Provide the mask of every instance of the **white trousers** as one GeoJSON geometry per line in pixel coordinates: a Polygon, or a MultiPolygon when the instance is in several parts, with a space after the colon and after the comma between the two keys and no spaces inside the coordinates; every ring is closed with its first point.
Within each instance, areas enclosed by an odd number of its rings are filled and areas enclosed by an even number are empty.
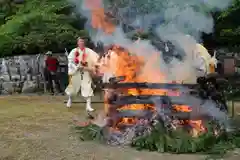
{"type": "Polygon", "coordinates": [[[81,90],[81,94],[84,98],[91,97],[95,94],[93,94],[92,83],[92,78],[89,72],[85,71],[83,72],[77,72],[73,75],[72,75],[68,86],[65,91],[68,96],[76,96],[81,90]]]}

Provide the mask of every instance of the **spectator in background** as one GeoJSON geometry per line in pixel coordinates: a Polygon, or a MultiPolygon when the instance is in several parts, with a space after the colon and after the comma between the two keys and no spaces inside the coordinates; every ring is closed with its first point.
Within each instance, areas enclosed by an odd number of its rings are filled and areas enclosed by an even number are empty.
{"type": "Polygon", "coordinates": [[[59,93],[62,93],[59,81],[57,77],[57,71],[59,66],[59,62],[58,59],[52,56],[52,52],[50,51],[49,50],[46,54],[45,65],[46,69],[46,73],[48,84],[47,88],[48,88],[53,95],[54,93],[53,80],[59,93]]]}

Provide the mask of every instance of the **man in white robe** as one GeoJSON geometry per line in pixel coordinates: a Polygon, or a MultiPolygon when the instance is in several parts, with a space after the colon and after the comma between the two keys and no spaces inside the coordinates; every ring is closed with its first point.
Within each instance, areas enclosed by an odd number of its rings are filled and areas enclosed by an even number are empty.
{"type": "Polygon", "coordinates": [[[86,101],[86,110],[89,111],[94,111],[94,110],[91,105],[91,98],[94,94],[93,95],[92,82],[92,77],[95,73],[96,66],[98,63],[99,55],[95,52],[89,48],[85,47],[85,43],[83,39],[79,38],[77,43],[78,47],[73,49],[68,56],[68,60],[69,72],[70,79],[69,84],[65,91],[69,98],[67,103],[67,107],[71,107],[72,101],[72,97],[75,96],[81,91],[81,94],[86,101]]]}
{"type": "Polygon", "coordinates": [[[109,83],[109,79],[112,77],[114,77],[115,72],[114,72],[116,69],[117,57],[116,53],[112,50],[112,47],[108,48],[108,49],[105,54],[102,58],[100,62],[101,64],[100,63],[101,69],[101,73],[103,74],[102,79],[103,83],[109,83]]]}
{"type": "Polygon", "coordinates": [[[189,60],[193,66],[193,67],[195,74],[191,74],[192,72],[189,74],[191,75],[185,74],[187,75],[183,81],[185,83],[195,83],[197,77],[203,77],[211,73],[213,73],[215,72],[215,68],[217,65],[216,53],[215,52],[214,56],[211,56],[208,51],[202,44],[198,43],[194,42],[195,41],[190,35],[186,35],[186,39],[187,37],[189,40],[190,47],[189,48],[189,52],[191,52],[191,56],[192,56],[189,60]],[[193,42],[195,43],[191,44],[193,42]]]}
{"type": "Polygon", "coordinates": [[[217,65],[216,53],[214,53],[214,56],[211,56],[207,50],[204,46],[198,43],[197,43],[195,48],[194,53],[196,57],[196,60],[194,62],[196,66],[195,67],[197,70],[199,76],[206,76],[207,74],[214,73],[217,65]]]}

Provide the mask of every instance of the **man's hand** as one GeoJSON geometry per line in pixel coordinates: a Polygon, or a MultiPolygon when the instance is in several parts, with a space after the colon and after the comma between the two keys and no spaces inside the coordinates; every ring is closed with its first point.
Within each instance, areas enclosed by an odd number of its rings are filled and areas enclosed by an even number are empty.
{"type": "Polygon", "coordinates": [[[83,66],[79,65],[77,66],[77,70],[83,70],[83,66]]]}
{"type": "Polygon", "coordinates": [[[82,67],[82,70],[85,71],[92,72],[92,69],[88,67],[82,67]]]}
{"type": "Polygon", "coordinates": [[[92,69],[86,66],[78,65],[77,68],[79,71],[87,71],[91,72],[92,70],[92,69]]]}

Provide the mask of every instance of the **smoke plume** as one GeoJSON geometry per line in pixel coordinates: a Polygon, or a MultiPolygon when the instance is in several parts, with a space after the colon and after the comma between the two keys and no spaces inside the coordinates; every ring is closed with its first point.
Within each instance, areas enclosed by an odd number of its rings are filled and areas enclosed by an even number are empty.
{"type": "Polygon", "coordinates": [[[136,53],[148,57],[153,53],[159,52],[159,58],[160,58],[158,66],[159,70],[167,75],[169,80],[179,81],[182,80],[195,82],[196,76],[196,72],[193,68],[195,62],[192,59],[192,52],[195,46],[196,42],[201,42],[201,33],[211,33],[213,30],[213,18],[210,13],[214,11],[227,9],[226,8],[231,4],[232,0],[157,0],[133,0],[129,1],[125,0],[120,0],[110,3],[110,0],[69,0],[77,6],[77,11],[79,12],[88,19],[86,26],[90,33],[92,40],[95,42],[102,41],[105,45],[112,44],[118,44],[130,50],[130,51],[141,46],[142,50],[136,53]],[[184,53],[184,59],[180,61],[179,59],[172,58],[169,64],[166,64],[163,60],[162,50],[156,51],[155,47],[148,41],[142,41],[137,44],[128,39],[121,26],[122,23],[128,24],[137,28],[141,28],[146,31],[150,29],[154,30],[154,33],[164,41],[170,41],[175,47],[177,54],[181,54],[184,53]],[[114,14],[115,18],[120,21],[112,34],[106,34],[103,30],[92,28],[92,24],[93,18],[91,14],[91,10],[101,8],[114,14]]]}
{"type": "MultiPolygon", "coordinates": [[[[210,13],[216,11],[220,11],[228,8],[231,4],[232,0],[116,0],[113,4],[109,2],[111,0],[69,0],[77,6],[77,11],[87,18],[88,20],[86,27],[91,33],[91,37],[93,42],[102,41],[105,45],[112,44],[117,44],[130,50],[130,51],[134,51],[138,50],[137,54],[144,56],[147,58],[152,54],[157,52],[159,56],[158,59],[158,65],[154,64],[153,68],[157,68],[166,76],[168,81],[175,81],[196,82],[196,71],[193,67],[196,62],[192,60],[193,55],[193,51],[197,43],[201,43],[201,33],[211,33],[213,30],[214,20],[210,13]],[[172,58],[170,62],[166,63],[163,59],[163,50],[158,50],[147,40],[141,40],[138,44],[129,39],[123,30],[121,24],[133,25],[136,29],[140,28],[146,31],[152,30],[164,42],[170,41],[174,46],[178,54],[181,54],[184,58],[180,60],[176,58],[172,58]],[[92,23],[93,17],[91,13],[93,9],[98,9],[103,7],[105,11],[110,10],[119,22],[111,34],[107,34],[102,28],[98,29],[94,28],[92,23]]],[[[222,115],[217,113],[209,107],[208,109],[211,114],[219,119],[224,119],[222,115]]],[[[101,14],[101,9],[97,11],[101,14]]]]}

